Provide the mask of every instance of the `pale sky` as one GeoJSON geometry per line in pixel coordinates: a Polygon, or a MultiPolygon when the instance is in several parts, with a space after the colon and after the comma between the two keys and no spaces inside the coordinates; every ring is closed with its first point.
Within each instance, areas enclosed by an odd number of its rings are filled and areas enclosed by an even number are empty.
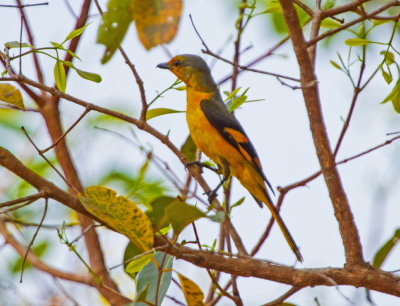
{"type": "MultiPolygon", "coordinates": [[[[239,109],[236,114],[256,148],[268,178],[274,187],[287,185],[311,175],[319,168],[308,125],[308,120],[301,93],[281,85],[275,78],[246,72],[240,76],[238,83],[242,88],[250,87],[248,94],[250,99],[266,99],[262,102],[248,104],[239,109]]],[[[338,167],[359,230],[366,260],[371,261],[373,255],[399,225],[399,204],[400,193],[396,172],[399,168],[395,155],[400,151],[400,144],[394,143],[387,147],[338,167]],[[387,192],[381,197],[379,191],[386,188],[387,192]]],[[[335,266],[343,266],[344,258],[338,226],[321,176],[306,187],[296,189],[288,194],[282,210],[282,216],[300,248],[305,262],[295,266],[301,268],[335,266]]],[[[104,47],[95,43],[99,18],[92,6],[93,22],[87,29],[77,54],[83,59],[75,65],[84,70],[99,73],[104,81],[98,84],[83,80],[70,72],[67,88],[68,93],[90,102],[113,109],[123,109],[136,116],[140,107],[140,97],[132,74],[118,53],[106,66],[99,63],[104,47]]],[[[391,89],[379,75],[367,91],[361,94],[349,129],[338,156],[338,161],[386,141],[386,133],[400,130],[398,118],[390,104],[379,105],[391,89]]],[[[198,29],[211,49],[216,52],[230,35],[234,35],[235,14],[224,1],[186,0],[178,34],[168,48],[172,54],[189,53],[200,55],[202,46],[191,25],[188,15],[192,14],[198,29]]],[[[137,169],[144,158],[138,151],[116,138],[93,129],[85,134],[93,136],[85,139],[80,132],[89,124],[82,123],[68,137],[84,186],[96,184],[96,178],[105,164],[137,169]]],[[[352,97],[352,88],[345,75],[328,63],[330,59],[337,60],[336,49],[346,54],[347,48],[343,43],[348,34],[343,34],[327,48],[320,47],[317,64],[322,105],[331,143],[335,145],[352,97]]],[[[140,44],[132,25],[123,44],[144,82],[148,99],[174,82],[175,77],[167,71],[156,69],[155,65],[168,59],[161,47],[146,51],[140,44]]],[[[73,26],[73,19],[63,0],[50,0],[48,6],[29,8],[28,13],[38,47],[48,46],[50,41],[61,41],[73,26]]],[[[246,202],[235,209],[232,218],[247,247],[252,248],[265,227],[270,215],[267,209],[260,210],[250,195],[235,180],[234,185],[233,202],[246,195],[246,202]]],[[[314,305],[315,296],[322,305],[349,305],[341,293],[357,305],[367,305],[363,290],[340,286],[340,293],[336,288],[318,287],[305,289],[286,300],[299,305],[314,305]]],[[[242,63],[246,63],[261,54],[279,40],[261,16],[250,23],[243,36],[242,47],[253,46],[243,56],[242,63]]],[[[290,287],[262,280],[239,278],[239,288],[245,305],[254,305],[269,302],[283,293],[290,287]]],[[[294,257],[279,230],[275,225],[272,234],[257,257],[289,265],[294,264],[294,257]]],[[[256,68],[297,77],[299,72],[289,42],[276,55],[262,62],[256,68]]],[[[179,147],[188,134],[184,114],[174,114],[150,120],[151,125],[165,133],[169,131],[171,140],[179,147]]],[[[16,9],[0,8],[0,44],[19,39],[19,16],[16,9]]],[[[106,249],[107,263],[111,266],[120,262],[127,239],[113,233],[106,233],[102,245],[106,249]]],[[[184,179],[185,170],[176,157],[155,139],[135,129],[140,140],[148,144],[184,179]]],[[[206,294],[208,290],[208,277],[204,271],[182,261],[175,261],[174,268],[198,283],[206,294]]],[[[185,110],[185,92],[171,90],[154,106],[185,110]]],[[[218,236],[218,225],[207,220],[197,222],[202,244],[212,244],[213,239],[218,236]]],[[[65,125],[72,123],[84,109],[64,100],[61,107],[65,125]]],[[[53,264],[67,268],[77,264],[72,253],[60,257],[46,258],[53,264]]],[[[212,71],[216,82],[231,71],[231,66],[218,61],[212,71]]],[[[0,143],[19,157],[26,145],[18,145],[10,138],[0,139],[0,143]]],[[[379,305],[393,305],[398,299],[373,291],[372,296],[379,305]]],[[[399,269],[396,261],[400,253],[397,247],[384,265],[385,270],[399,269]]],[[[47,85],[52,83],[52,61],[41,57],[46,73],[47,85]]],[[[15,282],[25,296],[32,294],[29,284],[35,279],[27,274],[25,282],[21,285],[15,282]]],[[[204,171],[212,187],[219,182],[214,174],[204,171]]],[[[188,241],[194,237],[190,227],[180,236],[188,241]]],[[[24,75],[34,76],[27,60],[23,67],[24,75]]],[[[232,42],[222,54],[228,58],[233,54],[232,42]]],[[[122,270],[113,272],[117,280],[127,279],[122,270]]],[[[371,63],[370,72],[375,68],[376,58],[370,56],[367,63],[371,63]]],[[[124,284],[124,292],[132,293],[133,283],[124,284]]],[[[172,283],[169,294],[180,295],[179,290],[172,283]]],[[[82,1],[73,0],[71,4],[77,12],[82,1]]],[[[390,33],[381,31],[378,39],[385,41],[390,33]]],[[[128,125],[124,125],[120,132],[130,136],[128,125]]],[[[38,136],[43,130],[43,124],[36,122],[38,136]]],[[[37,301],[43,292],[34,292],[32,299],[37,301]]],[[[164,177],[154,167],[151,173],[160,178],[164,177]]],[[[231,90],[228,82],[222,85],[221,90],[231,90]]],[[[82,287],[75,294],[86,294],[87,289],[82,287]]],[[[208,56],[202,56],[208,63],[214,60],[208,56]]],[[[63,282],[67,288],[75,288],[71,283],[63,282]]],[[[166,298],[163,305],[175,305],[166,298]]],[[[49,140],[43,136],[41,143],[48,144],[49,140]]],[[[231,305],[229,300],[220,305],[231,305]]],[[[52,279],[40,276],[50,283],[52,279]]],[[[374,47],[376,55],[380,48],[374,47]]]]}

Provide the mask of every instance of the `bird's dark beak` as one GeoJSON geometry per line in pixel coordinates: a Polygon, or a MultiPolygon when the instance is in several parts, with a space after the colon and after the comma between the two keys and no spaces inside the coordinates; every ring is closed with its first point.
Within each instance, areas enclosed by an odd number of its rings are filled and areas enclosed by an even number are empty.
{"type": "Polygon", "coordinates": [[[166,69],[170,69],[171,68],[168,63],[161,63],[156,66],[157,68],[166,69]]]}

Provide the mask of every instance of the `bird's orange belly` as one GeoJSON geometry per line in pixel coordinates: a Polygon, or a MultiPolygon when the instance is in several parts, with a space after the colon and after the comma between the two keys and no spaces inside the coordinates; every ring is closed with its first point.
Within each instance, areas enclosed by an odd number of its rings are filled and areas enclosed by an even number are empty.
{"type": "Polygon", "coordinates": [[[211,124],[205,116],[199,106],[197,109],[192,109],[186,113],[189,128],[193,141],[201,152],[208,156],[212,160],[221,166],[222,166],[221,157],[228,163],[232,175],[237,176],[241,174],[245,170],[247,162],[235,148],[225,139],[219,133],[211,124]]]}

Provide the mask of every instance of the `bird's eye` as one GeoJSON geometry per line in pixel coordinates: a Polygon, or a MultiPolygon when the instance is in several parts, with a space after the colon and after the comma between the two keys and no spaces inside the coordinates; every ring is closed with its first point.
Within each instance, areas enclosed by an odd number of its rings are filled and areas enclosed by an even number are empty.
{"type": "Polygon", "coordinates": [[[173,66],[179,66],[180,64],[180,62],[178,61],[174,61],[173,64],[173,66]]]}

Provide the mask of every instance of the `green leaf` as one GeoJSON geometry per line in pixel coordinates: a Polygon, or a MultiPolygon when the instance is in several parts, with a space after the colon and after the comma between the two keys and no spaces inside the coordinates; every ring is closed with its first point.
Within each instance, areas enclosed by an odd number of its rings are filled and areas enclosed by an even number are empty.
{"type": "Polygon", "coordinates": [[[246,197],[243,197],[241,198],[236,202],[230,206],[230,210],[231,212],[233,208],[239,206],[244,202],[245,198],[246,197]]]}
{"type": "Polygon", "coordinates": [[[268,7],[263,11],[258,14],[278,13],[281,13],[282,11],[282,9],[279,3],[280,2],[276,2],[270,1],[268,3],[268,7]]]}
{"type": "Polygon", "coordinates": [[[380,54],[381,54],[385,57],[385,61],[387,65],[391,65],[391,64],[395,63],[395,57],[393,53],[389,51],[381,51],[380,54]]]}
{"type": "MultiPolygon", "coordinates": [[[[148,287],[147,295],[141,294],[141,301],[147,301],[156,305],[161,305],[164,298],[170,285],[172,277],[173,257],[162,252],[157,252],[154,256],[154,261],[156,261],[156,264],[152,261],[147,264],[137,275],[136,288],[136,292],[140,293],[148,287]],[[158,287],[159,287],[158,296],[158,300],[155,304],[156,291],[158,287]],[[157,286],[160,270],[162,273],[160,279],[159,285],[157,286]]],[[[136,303],[135,306],[145,306],[145,304],[141,303],[136,303]]]]}
{"type": "Polygon", "coordinates": [[[222,223],[224,221],[225,217],[225,213],[222,211],[220,211],[218,212],[213,215],[208,216],[209,219],[213,221],[218,223],[222,223]]]}
{"type": "Polygon", "coordinates": [[[187,306],[200,306],[205,305],[203,301],[204,299],[204,295],[202,291],[197,284],[188,278],[183,275],[179,273],[177,273],[181,287],[183,293],[186,301],[187,306]]]}
{"type": "Polygon", "coordinates": [[[336,62],[332,60],[330,60],[331,65],[338,69],[342,71],[342,67],[336,62]]]}
{"type": "Polygon", "coordinates": [[[358,38],[354,38],[350,39],[347,39],[344,43],[350,46],[360,46],[374,43],[375,42],[366,39],[358,38]]]}
{"type": "Polygon", "coordinates": [[[336,4],[336,0],[326,0],[324,4],[323,5],[323,9],[325,10],[333,8],[336,4]]]}
{"type": "Polygon", "coordinates": [[[182,113],[185,111],[181,111],[167,108],[155,108],[147,111],[146,116],[146,120],[149,120],[156,117],[168,114],[175,113],[182,113]]]}
{"type": "Polygon", "coordinates": [[[229,107],[229,111],[232,112],[242,105],[242,104],[246,102],[247,97],[246,95],[242,95],[232,100],[232,102],[229,107]]]}
{"type": "Polygon", "coordinates": [[[177,201],[172,203],[166,208],[166,212],[168,216],[170,222],[174,231],[175,236],[178,236],[181,231],[189,224],[202,217],[206,217],[206,214],[197,208],[193,206],[180,201],[177,201]]]}
{"type": "Polygon", "coordinates": [[[62,92],[65,92],[66,88],[66,75],[64,66],[62,61],[57,60],[55,65],[54,68],[54,76],[57,88],[62,92]]]}
{"type": "Polygon", "coordinates": [[[167,207],[172,203],[178,199],[175,198],[166,196],[162,196],[154,200],[150,204],[152,208],[151,212],[147,212],[152,222],[154,227],[159,230],[160,229],[168,227],[170,223],[168,216],[166,212],[167,207]]]}
{"type": "Polygon", "coordinates": [[[132,274],[136,273],[140,271],[150,262],[152,257],[153,257],[153,254],[147,254],[145,255],[140,257],[129,262],[128,266],[126,268],[126,272],[130,274],[132,274]]]}
{"type": "MultiPolygon", "coordinates": [[[[53,47],[57,49],[62,50],[70,54],[71,56],[80,60],[79,56],[78,56],[72,51],[63,47],[64,46],[56,42],[50,42],[53,47]]],[[[66,65],[69,65],[64,63],[66,63],[67,62],[63,61],[62,62],[66,65]]],[[[72,64],[71,65],[72,67],[72,64]]]]}
{"type": "Polygon", "coordinates": [[[125,272],[130,276],[134,278],[136,275],[136,273],[143,269],[150,261],[153,256],[153,254],[147,254],[139,257],[138,256],[144,252],[136,246],[131,242],[130,241],[125,249],[123,260],[125,272]],[[138,257],[137,259],[132,259],[136,257],[138,257]]]}
{"type": "Polygon", "coordinates": [[[391,71],[387,72],[381,67],[381,70],[380,68],[383,77],[388,84],[390,84],[392,82],[393,78],[391,73],[389,72],[391,71]]]}
{"type": "Polygon", "coordinates": [[[140,171],[127,171],[127,169],[115,169],[111,164],[110,166],[112,167],[105,171],[104,175],[98,179],[99,185],[108,185],[117,186],[121,189],[124,194],[128,194],[130,199],[137,202],[147,206],[156,198],[162,195],[166,192],[166,188],[164,187],[164,183],[160,180],[155,179],[151,179],[147,176],[141,179],[138,173],[140,171]]]}
{"type": "Polygon", "coordinates": [[[146,297],[148,293],[149,287],[150,289],[150,284],[148,283],[146,287],[138,293],[137,292],[137,296],[135,298],[135,303],[134,305],[136,306],[138,302],[145,302],[146,305],[148,305],[148,300],[147,302],[146,297]]]}
{"type": "Polygon", "coordinates": [[[87,27],[91,24],[89,23],[80,28],[74,30],[70,32],[67,36],[64,41],[65,42],[78,36],[82,34],[82,33],[86,28],[87,27]]]}
{"type": "Polygon", "coordinates": [[[224,92],[225,95],[227,96],[225,100],[223,101],[226,102],[230,100],[235,97],[238,92],[240,91],[241,87],[239,87],[237,88],[231,92],[225,91],[224,92]]]}
{"type": "Polygon", "coordinates": [[[92,214],[101,220],[115,230],[128,237],[132,243],[136,245],[141,251],[149,251],[153,246],[153,232],[151,223],[147,216],[138,208],[136,204],[125,197],[116,195],[118,194],[113,190],[105,187],[97,186],[86,187],[84,195],[79,195],[79,198],[84,207],[92,214]]]}
{"type": "Polygon", "coordinates": [[[75,69],[79,76],[80,76],[85,79],[98,83],[102,81],[102,79],[100,75],[95,73],[87,72],[79,69],[75,69]]]}
{"type": "Polygon", "coordinates": [[[6,83],[0,83],[0,101],[2,101],[15,106],[23,110],[25,109],[21,92],[18,88],[10,84],[6,83]]]}
{"type": "Polygon", "coordinates": [[[378,251],[375,255],[372,262],[372,265],[377,268],[381,268],[382,265],[394,247],[398,242],[400,238],[400,228],[395,231],[393,235],[378,251]]]}
{"type": "Polygon", "coordinates": [[[51,42],[50,40],[50,43],[53,47],[58,49],[58,48],[62,47],[62,45],[56,42],[51,42]]]}
{"type": "Polygon", "coordinates": [[[361,23],[361,24],[358,29],[357,32],[358,37],[364,39],[365,37],[366,36],[364,23],[361,23]]]}
{"type": "Polygon", "coordinates": [[[400,113],[400,79],[399,79],[391,92],[381,103],[382,104],[391,101],[396,112],[399,113],[400,113]]]}
{"type": "Polygon", "coordinates": [[[78,56],[72,51],[68,49],[62,48],[61,49],[65,51],[73,57],[79,59],[77,60],[81,60],[79,56],[78,56]]]}
{"type": "Polygon", "coordinates": [[[93,73],[81,70],[77,68],[69,61],[58,60],[58,61],[72,69],[74,69],[82,78],[98,83],[102,81],[102,80],[101,76],[95,73],[93,73]]]}
{"type": "Polygon", "coordinates": [[[373,24],[374,28],[376,26],[381,26],[379,25],[385,24],[390,22],[390,20],[385,20],[375,19],[377,20],[373,20],[373,24]]]}
{"type": "Polygon", "coordinates": [[[194,161],[196,158],[197,147],[196,147],[190,134],[189,135],[183,145],[181,146],[180,151],[186,156],[189,161],[194,161]]]}
{"type": "Polygon", "coordinates": [[[10,41],[12,42],[7,42],[3,45],[6,47],[10,49],[15,48],[26,48],[24,47],[34,48],[34,46],[30,45],[27,43],[21,43],[21,44],[17,41],[10,41]]]}
{"type": "Polygon", "coordinates": [[[186,90],[186,86],[179,86],[177,87],[173,87],[173,89],[178,91],[182,91],[186,90]]]}
{"type": "MultiPolygon", "coordinates": [[[[1,129],[6,128],[19,134],[20,134],[21,130],[21,125],[23,113],[13,109],[2,108],[1,110],[0,108],[0,125],[1,129]]],[[[0,85],[0,92],[1,90],[1,83],[0,85]]]]}
{"type": "Polygon", "coordinates": [[[103,64],[107,63],[111,58],[120,45],[127,31],[129,26],[133,19],[134,5],[134,0],[109,0],[107,7],[107,11],[103,14],[102,18],[102,22],[98,28],[97,39],[97,43],[105,45],[106,49],[101,60],[103,64]]]}
{"type": "Polygon", "coordinates": [[[165,235],[171,230],[172,226],[169,226],[167,227],[162,228],[155,234],[160,235],[165,235]]]}
{"type": "Polygon", "coordinates": [[[334,29],[335,28],[340,27],[341,25],[340,23],[330,18],[325,18],[327,19],[323,19],[321,23],[321,27],[334,29]]]}

